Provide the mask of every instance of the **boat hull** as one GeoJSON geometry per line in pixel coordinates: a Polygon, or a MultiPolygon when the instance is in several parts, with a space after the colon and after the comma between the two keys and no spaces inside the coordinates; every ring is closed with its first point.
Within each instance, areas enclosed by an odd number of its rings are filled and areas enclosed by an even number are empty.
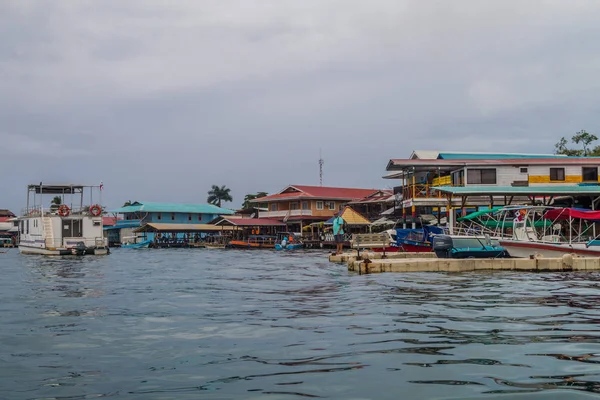
{"type": "Polygon", "coordinates": [[[139,243],[127,244],[125,244],[121,245],[121,248],[134,249],[148,248],[149,246],[152,242],[152,240],[147,240],[139,243]]]}
{"type": "Polygon", "coordinates": [[[272,249],[275,248],[275,244],[265,243],[250,242],[242,241],[230,241],[227,246],[228,248],[249,249],[259,249],[264,248],[268,249],[268,248],[272,249]]]}
{"type": "Polygon", "coordinates": [[[513,240],[500,240],[499,243],[507,250],[511,257],[524,258],[528,258],[537,254],[540,254],[544,257],[560,257],[566,254],[577,254],[583,256],[593,256],[600,257],[600,247],[587,247],[582,243],[576,243],[572,244],[564,243],[555,243],[529,242],[513,240]]]}
{"type": "Polygon", "coordinates": [[[400,245],[404,252],[414,252],[418,253],[423,252],[432,252],[432,247],[427,245],[423,245],[406,243],[401,243],[400,245]]]}
{"type": "Polygon", "coordinates": [[[373,248],[370,250],[376,253],[384,253],[382,252],[389,253],[393,253],[402,251],[403,250],[399,247],[395,246],[388,246],[390,247],[380,248],[373,248]]]}
{"type": "MultiPolygon", "coordinates": [[[[58,256],[67,256],[78,255],[72,251],[75,249],[67,248],[49,249],[47,248],[19,245],[18,247],[20,254],[33,255],[58,256]]],[[[93,255],[109,255],[109,248],[99,247],[97,248],[86,248],[84,254],[93,255]]]]}

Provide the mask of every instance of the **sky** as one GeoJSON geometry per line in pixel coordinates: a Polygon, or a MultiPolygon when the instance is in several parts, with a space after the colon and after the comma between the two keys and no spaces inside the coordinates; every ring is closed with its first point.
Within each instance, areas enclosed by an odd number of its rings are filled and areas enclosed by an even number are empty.
{"type": "Polygon", "coordinates": [[[25,205],[27,183],[104,183],[103,204],[114,209],[127,200],[203,203],[212,184],[229,186],[234,201],[224,205],[237,208],[247,193],[276,192],[290,184],[319,185],[319,155],[324,159],[323,185],[344,187],[391,188],[396,182],[382,179],[389,158],[408,158],[412,150],[489,151],[551,153],[560,136],[570,137],[581,128],[599,135],[600,80],[599,23],[600,1],[442,0],[189,0],[77,0],[3,0],[0,4],[0,142],[4,170],[0,192],[0,207],[17,211],[25,205]]]}

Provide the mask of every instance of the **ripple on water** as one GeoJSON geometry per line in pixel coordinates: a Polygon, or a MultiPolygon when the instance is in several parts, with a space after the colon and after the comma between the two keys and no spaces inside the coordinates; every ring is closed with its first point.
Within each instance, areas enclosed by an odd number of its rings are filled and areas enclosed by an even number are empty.
{"type": "Polygon", "coordinates": [[[453,275],[433,273],[358,275],[348,273],[343,266],[328,263],[324,252],[227,251],[199,250],[117,250],[107,257],[61,258],[26,257],[11,251],[0,257],[4,278],[0,283],[0,369],[0,398],[94,398],[99,397],[245,399],[334,398],[354,399],[381,398],[525,398],[575,398],[600,393],[600,311],[600,273],[533,274],[508,272],[453,275]]]}

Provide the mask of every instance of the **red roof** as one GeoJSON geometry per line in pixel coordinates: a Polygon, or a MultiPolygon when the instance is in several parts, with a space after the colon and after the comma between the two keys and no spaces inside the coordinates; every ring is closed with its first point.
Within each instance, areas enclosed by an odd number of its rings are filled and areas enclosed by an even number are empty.
{"type": "Polygon", "coordinates": [[[224,221],[232,225],[237,226],[285,226],[284,222],[273,219],[259,218],[234,218],[228,217],[230,218],[224,218],[220,221],[215,224],[218,225],[222,225],[224,221]]]}
{"type": "Polygon", "coordinates": [[[102,217],[102,222],[104,226],[112,226],[116,225],[116,221],[119,220],[121,220],[121,218],[111,217],[102,217]]]}
{"type": "Polygon", "coordinates": [[[265,202],[281,200],[314,198],[312,199],[353,200],[361,199],[379,191],[378,189],[343,188],[337,187],[316,186],[298,185],[290,185],[283,189],[280,193],[252,200],[252,202],[265,202]]]}

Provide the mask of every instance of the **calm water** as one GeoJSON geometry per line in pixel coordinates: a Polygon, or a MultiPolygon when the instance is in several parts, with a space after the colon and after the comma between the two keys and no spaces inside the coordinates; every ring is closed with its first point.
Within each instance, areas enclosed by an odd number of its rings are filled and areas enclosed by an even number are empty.
{"type": "Polygon", "coordinates": [[[434,273],[359,275],[347,273],[345,266],[327,263],[325,253],[184,249],[178,250],[117,250],[107,257],[57,259],[18,255],[15,249],[0,255],[0,399],[91,399],[101,397],[141,399],[288,399],[312,398],[351,399],[567,398],[589,398],[600,392],[600,273],[539,274],[511,273],[448,275],[434,273]]]}

